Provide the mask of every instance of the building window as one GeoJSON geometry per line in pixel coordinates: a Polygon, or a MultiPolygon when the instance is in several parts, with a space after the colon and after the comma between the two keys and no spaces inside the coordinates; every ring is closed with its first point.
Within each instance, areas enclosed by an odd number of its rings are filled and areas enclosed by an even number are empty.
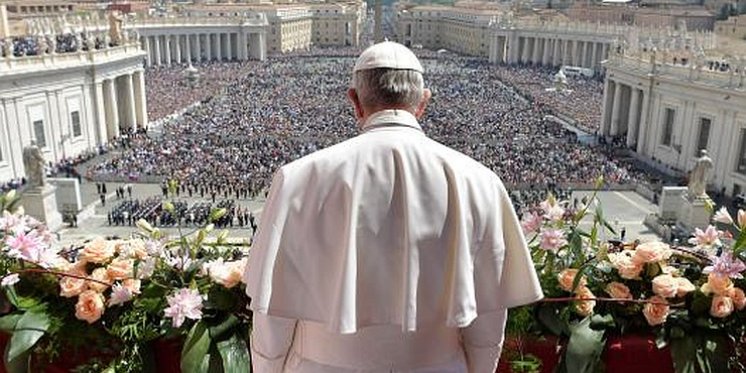
{"type": "Polygon", "coordinates": [[[80,119],[80,112],[78,111],[74,111],[70,113],[71,118],[71,122],[73,137],[79,137],[82,135],[80,119]]]}
{"type": "Polygon", "coordinates": [[[33,126],[34,132],[36,139],[36,143],[39,148],[43,148],[46,147],[46,139],[44,129],[44,124],[43,120],[37,120],[33,122],[33,126]]]}
{"type": "Polygon", "coordinates": [[[711,119],[707,118],[700,118],[700,122],[698,138],[694,152],[694,156],[699,156],[699,152],[703,149],[707,149],[709,140],[711,124],[711,119]]]}
{"type": "Polygon", "coordinates": [[[740,134],[740,144],[739,151],[737,159],[737,166],[736,171],[741,174],[746,175],[746,129],[741,129],[740,134]]]}
{"type": "Polygon", "coordinates": [[[664,122],[663,133],[662,135],[661,144],[667,146],[671,146],[673,132],[673,128],[675,116],[675,110],[670,108],[665,108],[664,122]]]}

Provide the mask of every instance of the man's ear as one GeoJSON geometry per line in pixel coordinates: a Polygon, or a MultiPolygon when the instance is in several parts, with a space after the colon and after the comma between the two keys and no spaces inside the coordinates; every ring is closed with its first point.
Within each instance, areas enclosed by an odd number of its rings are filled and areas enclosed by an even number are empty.
{"type": "Polygon", "coordinates": [[[425,111],[426,108],[432,95],[431,91],[428,89],[423,89],[423,96],[414,113],[416,118],[419,119],[424,115],[425,111]]]}
{"type": "Polygon", "coordinates": [[[347,95],[349,99],[353,105],[355,113],[356,119],[361,120],[364,116],[364,114],[363,109],[356,91],[354,88],[349,88],[347,92],[347,95]]]}

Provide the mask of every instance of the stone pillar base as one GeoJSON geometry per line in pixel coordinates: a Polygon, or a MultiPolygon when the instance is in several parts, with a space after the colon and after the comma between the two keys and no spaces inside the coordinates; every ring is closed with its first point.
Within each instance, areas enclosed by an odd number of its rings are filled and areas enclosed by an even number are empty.
{"type": "Polygon", "coordinates": [[[61,228],[63,223],[61,214],[58,212],[55,192],[56,188],[50,185],[46,185],[41,188],[36,188],[24,191],[21,197],[21,204],[24,208],[26,214],[33,217],[42,222],[52,231],[56,231],[61,228]]]}
{"type": "Polygon", "coordinates": [[[682,204],[678,215],[677,224],[690,232],[694,231],[696,227],[705,230],[711,221],[712,215],[707,206],[713,202],[706,196],[693,199],[688,198],[685,196],[681,198],[682,204]]]}

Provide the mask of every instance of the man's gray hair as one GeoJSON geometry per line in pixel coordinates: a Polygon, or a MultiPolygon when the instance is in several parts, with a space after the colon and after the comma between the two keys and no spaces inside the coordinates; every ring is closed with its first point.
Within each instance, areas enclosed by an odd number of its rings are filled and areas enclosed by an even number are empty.
{"type": "Polygon", "coordinates": [[[404,70],[384,68],[378,68],[376,69],[361,70],[354,73],[353,78],[353,86],[363,107],[373,108],[402,107],[411,108],[415,109],[422,99],[424,86],[423,77],[421,73],[413,70],[404,70]]]}

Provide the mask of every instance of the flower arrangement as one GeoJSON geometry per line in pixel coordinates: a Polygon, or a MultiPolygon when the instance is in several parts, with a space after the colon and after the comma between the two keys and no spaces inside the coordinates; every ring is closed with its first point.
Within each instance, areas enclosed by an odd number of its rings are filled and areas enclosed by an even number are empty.
{"type": "MultiPolygon", "coordinates": [[[[161,232],[144,221],[137,222],[141,231],[127,239],[97,237],[79,246],[63,250],[56,248],[53,235],[42,224],[17,209],[17,197],[12,192],[0,198],[0,277],[1,293],[6,301],[1,307],[0,330],[11,335],[4,360],[9,373],[33,370],[75,349],[87,352],[86,362],[76,371],[140,372],[152,369],[153,358],[148,345],[158,339],[184,339],[181,363],[181,371],[250,371],[248,343],[250,315],[246,308],[248,300],[240,280],[246,263],[247,244],[228,240],[227,232],[213,232],[212,225],[182,234],[176,239],[166,239],[161,232]]],[[[219,219],[226,211],[217,209],[210,214],[210,221],[219,219]]],[[[166,202],[163,209],[173,209],[173,204],[166,202]]]]}
{"type": "Polygon", "coordinates": [[[670,347],[675,372],[707,372],[744,371],[740,349],[746,335],[746,302],[744,273],[746,269],[746,212],[740,210],[735,221],[723,207],[715,213],[712,226],[695,231],[687,246],[673,246],[660,242],[624,242],[612,239],[615,235],[614,227],[606,221],[595,194],[575,210],[551,195],[535,209],[523,216],[522,223],[546,297],[545,301],[512,311],[508,329],[524,329],[524,334],[555,335],[567,343],[560,361],[559,372],[593,372],[601,366],[601,357],[607,337],[632,333],[653,334],[658,348],[670,347]]]}

